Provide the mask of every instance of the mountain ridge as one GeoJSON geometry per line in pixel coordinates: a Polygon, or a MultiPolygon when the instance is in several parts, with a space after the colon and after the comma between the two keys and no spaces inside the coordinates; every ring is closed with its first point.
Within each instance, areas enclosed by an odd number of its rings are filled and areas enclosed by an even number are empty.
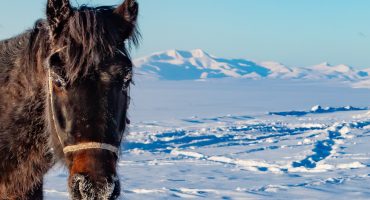
{"type": "Polygon", "coordinates": [[[135,59],[134,63],[139,73],[149,76],[156,79],[165,80],[195,80],[213,78],[224,78],[228,77],[235,78],[258,79],[292,79],[315,80],[338,80],[354,82],[362,81],[370,79],[370,69],[357,69],[351,66],[342,64],[338,65],[332,65],[326,62],[307,67],[289,67],[279,62],[271,61],[265,61],[259,62],[241,58],[225,58],[217,57],[206,52],[201,49],[195,49],[190,51],[182,50],[170,50],[161,52],[157,52],[147,56],[135,59]]]}

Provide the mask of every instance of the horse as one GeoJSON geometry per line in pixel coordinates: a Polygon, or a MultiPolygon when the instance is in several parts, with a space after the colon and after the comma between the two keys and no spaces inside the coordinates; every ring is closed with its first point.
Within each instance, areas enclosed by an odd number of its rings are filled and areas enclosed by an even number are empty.
{"type": "Polygon", "coordinates": [[[129,52],[131,47],[138,45],[140,34],[137,27],[137,21],[139,6],[135,0],[127,0],[116,6],[91,7],[86,5],[75,7],[67,0],[47,0],[46,19],[39,19],[32,28],[17,36],[0,42],[0,200],[36,200],[43,199],[43,178],[50,168],[60,161],[68,170],[68,189],[71,200],[111,200],[119,198],[121,189],[116,167],[119,156],[120,145],[128,123],[127,112],[129,105],[129,89],[132,82],[133,66],[129,52]]]}

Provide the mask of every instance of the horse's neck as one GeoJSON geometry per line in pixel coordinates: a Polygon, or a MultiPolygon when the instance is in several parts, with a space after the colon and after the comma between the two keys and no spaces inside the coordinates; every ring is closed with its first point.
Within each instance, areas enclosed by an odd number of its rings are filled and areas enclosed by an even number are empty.
{"type": "MultiPolygon", "coordinates": [[[[28,48],[31,32],[27,32],[23,34],[11,39],[0,42],[0,115],[0,121],[10,112],[13,112],[16,107],[40,103],[44,96],[43,93],[44,82],[46,82],[43,77],[46,76],[42,72],[42,66],[37,66],[38,61],[32,64],[26,59],[30,58],[28,48]]],[[[32,56],[37,56],[36,52],[32,56]]]]}
{"type": "MultiPolygon", "coordinates": [[[[0,170],[7,173],[0,173],[0,194],[1,192],[1,181],[16,173],[19,176],[29,177],[33,178],[40,175],[35,174],[38,170],[21,170],[28,168],[26,166],[30,166],[36,163],[41,163],[38,167],[45,165],[45,163],[51,163],[51,157],[47,149],[48,139],[48,135],[46,134],[45,111],[45,101],[46,95],[45,91],[46,83],[45,74],[42,74],[42,66],[36,66],[36,64],[32,64],[26,59],[30,57],[28,48],[30,39],[29,35],[24,35],[17,38],[0,43],[0,75],[1,79],[0,86],[0,156],[2,163],[0,161],[0,170]]],[[[33,52],[32,55],[37,57],[37,52],[33,52]]],[[[34,63],[41,63],[40,59],[34,59],[40,61],[34,63]]]]}

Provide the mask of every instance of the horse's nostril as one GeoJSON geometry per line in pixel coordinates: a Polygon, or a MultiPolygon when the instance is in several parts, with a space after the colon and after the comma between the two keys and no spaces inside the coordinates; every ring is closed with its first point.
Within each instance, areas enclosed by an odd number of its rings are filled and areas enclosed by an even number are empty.
{"type": "Polygon", "coordinates": [[[82,197],[81,190],[80,192],[81,185],[84,181],[84,176],[80,175],[77,175],[73,176],[72,180],[71,189],[70,187],[72,198],[73,200],[78,199],[83,199],[82,197]]]}
{"type": "Polygon", "coordinates": [[[119,179],[116,179],[114,187],[114,190],[113,191],[110,199],[113,200],[117,199],[120,195],[120,191],[121,189],[119,179]]]}

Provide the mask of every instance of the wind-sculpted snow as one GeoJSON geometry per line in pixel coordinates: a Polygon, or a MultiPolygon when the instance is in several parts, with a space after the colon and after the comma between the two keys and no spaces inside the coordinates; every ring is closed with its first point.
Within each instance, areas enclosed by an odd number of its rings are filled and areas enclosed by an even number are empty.
{"type": "MultiPolygon", "coordinates": [[[[259,123],[253,124],[235,126],[225,127],[205,128],[198,130],[185,130],[179,129],[171,131],[167,131],[154,133],[149,132],[131,133],[129,137],[135,138],[139,135],[146,135],[142,141],[126,142],[124,146],[125,150],[130,151],[134,149],[139,150],[145,150],[153,152],[170,152],[170,150],[176,148],[185,149],[193,147],[195,148],[211,146],[220,146],[224,147],[229,146],[236,146],[254,144],[266,139],[300,134],[306,131],[313,130],[321,130],[321,127],[300,127],[290,128],[280,124],[268,124],[259,123]]],[[[192,122],[197,124],[199,122],[192,122]]]]}
{"type": "MultiPolygon", "coordinates": [[[[362,183],[369,183],[370,154],[368,150],[368,143],[370,135],[370,124],[369,115],[362,110],[351,107],[345,109],[337,108],[335,112],[345,110],[347,114],[333,118],[330,112],[321,112],[320,117],[313,119],[314,115],[305,117],[293,118],[286,116],[245,116],[241,117],[235,116],[208,118],[194,118],[180,122],[183,128],[167,129],[156,131],[133,132],[128,136],[124,155],[136,161],[130,163],[122,162],[122,167],[136,167],[147,164],[155,168],[150,172],[161,174],[161,181],[156,181],[156,187],[149,185],[144,190],[126,189],[130,198],[137,199],[141,197],[157,199],[166,198],[243,199],[283,199],[288,198],[311,199],[335,197],[354,197],[365,200],[368,195],[368,187],[362,183]],[[149,161],[145,159],[149,156],[157,158],[149,161]]],[[[320,110],[317,106],[315,110],[320,110]]]]}
{"type": "Polygon", "coordinates": [[[313,153],[313,154],[308,156],[302,160],[301,161],[293,162],[292,166],[296,168],[299,167],[303,167],[309,169],[316,168],[317,166],[316,162],[317,163],[325,159],[331,155],[334,150],[334,146],[338,143],[338,141],[345,137],[344,134],[348,133],[349,128],[345,125],[335,125],[324,131],[328,134],[327,139],[318,141],[314,144],[313,153]]]}
{"type": "Polygon", "coordinates": [[[336,112],[353,111],[359,111],[366,110],[370,109],[368,107],[360,108],[350,106],[340,107],[328,107],[322,108],[321,106],[317,105],[318,106],[314,106],[310,111],[294,111],[276,112],[269,112],[270,115],[290,116],[303,116],[309,114],[315,114],[332,113],[336,112]]]}
{"type": "MultiPolygon", "coordinates": [[[[370,114],[365,108],[341,107],[327,109],[318,106],[304,115],[260,115],[256,116],[232,115],[203,118],[195,117],[167,122],[152,121],[133,124],[122,148],[122,155],[119,165],[119,173],[121,177],[121,183],[124,188],[124,199],[285,199],[365,199],[369,198],[370,172],[370,114]]],[[[47,182],[45,193],[49,199],[65,199],[67,194],[65,189],[47,182]]],[[[49,174],[49,179],[56,183],[63,183],[68,175],[57,169],[49,174]]]]}

